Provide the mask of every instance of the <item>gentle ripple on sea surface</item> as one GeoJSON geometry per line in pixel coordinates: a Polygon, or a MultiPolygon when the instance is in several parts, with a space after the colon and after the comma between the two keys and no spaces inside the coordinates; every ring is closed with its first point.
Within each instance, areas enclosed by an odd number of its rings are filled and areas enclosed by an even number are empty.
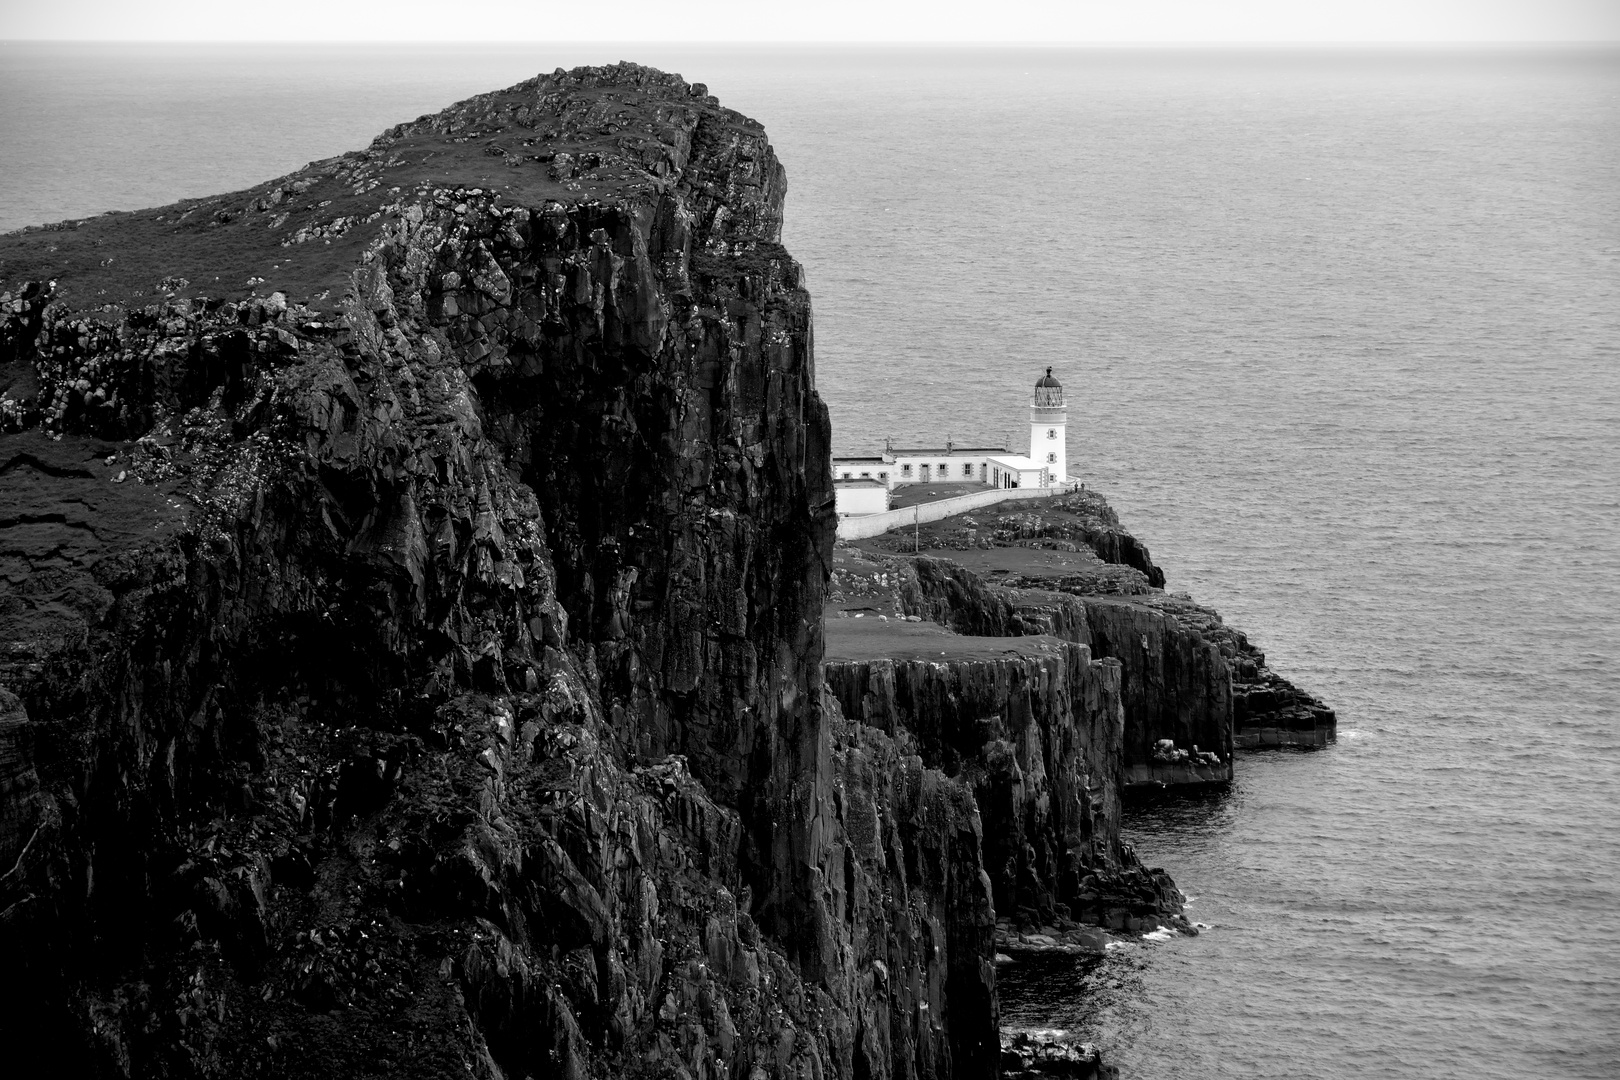
{"type": "Polygon", "coordinates": [[[1196,898],[1188,913],[1212,927],[1197,938],[1119,948],[1092,971],[1002,969],[1009,1024],[1074,1027],[1104,1044],[1130,1077],[1514,1078],[1620,1076],[1620,857],[1615,840],[1620,789],[1620,364],[1620,70],[1615,53],[1258,54],[1023,50],[850,51],[556,46],[425,50],[94,50],[0,45],[1,120],[0,228],[245,185],[365,142],[388,124],[550,67],[630,57],[680,71],[766,124],[793,183],[785,241],[806,266],[815,303],[819,382],[845,450],[909,439],[1022,437],[1026,389],[1043,365],[1055,365],[1072,399],[1069,457],[1147,543],[1171,580],[1249,632],[1282,671],[1340,710],[1341,740],[1324,752],[1243,755],[1232,792],[1133,811],[1130,839],[1196,898]]]}

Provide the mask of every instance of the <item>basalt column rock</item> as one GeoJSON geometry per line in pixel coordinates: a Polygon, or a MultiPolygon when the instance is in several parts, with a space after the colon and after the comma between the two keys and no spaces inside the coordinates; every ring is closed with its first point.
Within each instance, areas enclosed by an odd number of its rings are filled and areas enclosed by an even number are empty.
{"type": "Polygon", "coordinates": [[[1099,655],[1118,659],[1125,671],[1123,695],[1130,718],[1123,747],[1127,782],[1218,783],[1231,780],[1232,725],[1231,676],[1220,648],[1170,614],[1147,605],[1102,598],[1086,598],[1089,638],[1099,655]]]}
{"type": "MultiPolygon", "coordinates": [[[[908,745],[915,745],[922,761],[971,787],[984,824],[984,859],[999,916],[1032,927],[1068,920],[1128,929],[1155,926],[1180,914],[1183,899],[1163,872],[1145,870],[1120,838],[1123,721],[1118,664],[1092,660],[1088,648],[1044,638],[1025,638],[1023,654],[987,659],[948,656],[938,660],[828,660],[825,675],[844,712],[908,745]]],[[[958,650],[986,644],[983,638],[941,642],[958,650]]]]}
{"type": "MultiPolygon", "coordinates": [[[[972,787],[961,777],[950,778],[882,729],[839,721],[835,751],[841,839],[822,869],[831,911],[848,927],[854,1002],[854,1076],[884,1076],[894,1061],[893,1075],[904,1075],[909,1061],[920,1075],[982,1076],[995,1074],[998,1051],[994,956],[995,909],[980,853],[986,837],[972,787]]],[[[826,714],[837,717],[838,704],[828,699],[826,714]]]]}

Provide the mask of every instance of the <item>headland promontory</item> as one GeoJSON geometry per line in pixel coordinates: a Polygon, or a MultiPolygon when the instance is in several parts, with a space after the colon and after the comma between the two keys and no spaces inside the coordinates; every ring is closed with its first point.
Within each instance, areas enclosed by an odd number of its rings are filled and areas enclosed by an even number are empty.
{"type": "Polygon", "coordinates": [[[813,381],[810,296],[779,235],[787,179],[761,127],[677,76],[627,64],[555,72],[389,129],[367,147],[244,191],[0,236],[0,964],[7,973],[0,1023],[13,1076],[938,1078],[1105,1073],[1093,1049],[1001,1038],[995,990],[998,947],[1099,948],[1106,934],[1186,927],[1176,886],[1119,842],[1120,803],[1128,786],[1227,780],[1233,747],[1331,726],[1326,709],[1280,680],[1214,613],[1156,589],[1151,561],[1094,494],[1008,507],[837,547],[829,422],[813,381]]]}

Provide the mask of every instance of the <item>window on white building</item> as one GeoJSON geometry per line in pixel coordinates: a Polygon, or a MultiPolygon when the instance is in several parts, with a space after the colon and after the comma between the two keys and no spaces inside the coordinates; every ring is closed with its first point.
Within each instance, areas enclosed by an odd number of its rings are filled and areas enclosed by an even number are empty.
{"type": "Polygon", "coordinates": [[[887,481],[889,477],[889,473],[885,471],[883,472],[879,472],[878,479],[882,481],[887,481]]]}
{"type": "Polygon", "coordinates": [[[908,463],[906,464],[902,464],[901,469],[901,475],[908,477],[912,475],[912,465],[908,463]]]}
{"type": "Polygon", "coordinates": [[[1051,464],[1055,464],[1057,457],[1055,452],[1047,454],[1047,462],[1051,464]]]}
{"type": "Polygon", "coordinates": [[[1049,429],[1046,434],[1047,439],[1056,439],[1056,433],[1055,429],[1049,429]]]}
{"type": "Polygon", "coordinates": [[[864,471],[860,473],[860,477],[864,479],[869,479],[871,475],[869,471],[864,471]]]}
{"type": "Polygon", "coordinates": [[[972,478],[974,470],[973,463],[965,463],[963,467],[963,476],[967,478],[972,478]]]}
{"type": "Polygon", "coordinates": [[[942,479],[948,477],[948,463],[942,462],[939,465],[939,474],[942,479]]]}

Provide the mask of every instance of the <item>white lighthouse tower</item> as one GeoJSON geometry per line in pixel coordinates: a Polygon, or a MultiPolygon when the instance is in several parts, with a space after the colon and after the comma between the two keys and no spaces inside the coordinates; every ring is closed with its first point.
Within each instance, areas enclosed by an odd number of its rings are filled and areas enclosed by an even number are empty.
{"type": "Polygon", "coordinates": [[[1051,367],[1047,367],[1045,375],[1036,382],[1030,412],[1031,429],[1029,457],[1042,466],[1047,472],[1046,486],[1063,484],[1068,476],[1066,454],[1066,429],[1067,415],[1062,386],[1053,376],[1051,367]]]}

